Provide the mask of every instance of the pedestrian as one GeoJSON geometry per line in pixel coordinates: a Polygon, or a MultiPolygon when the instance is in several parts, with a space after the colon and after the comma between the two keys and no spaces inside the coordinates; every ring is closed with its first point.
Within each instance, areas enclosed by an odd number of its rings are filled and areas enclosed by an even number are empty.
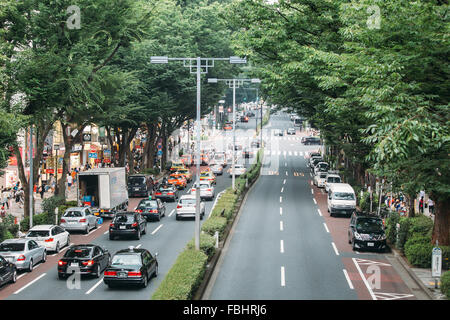
{"type": "Polygon", "coordinates": [[[429,212],[430,214],[434,214],[434,202],[433,200],[429,198],[428,201],[428,206],[429,212]]]}
{"type": "Polygon", "coordinates": [[[70,191],[73,181],[72,175],[69,174],[67,177],[68,189],[70,191]]]}
{"type": "Polygon", "coordinates": [[[45,189],[45,184],[42,184],[40,188],[39,192],[41,196],[41,199],[44,199],[45,189]]]}
{"type": "Polygon", "coordinates": [[[8,192],[8,191],[2,187],[1,194],[1,203],[4,207],[6,204],[6,206],[9,210],[8,195],[9,197],[8,192]]]}
{"type": "Polygon", "coordinates": [[[420,201],[419,199],[419,212],[423,214],[424,212],[424,197],[421,197],[420,201]]]}
{"type": "Polygon", "coordinates": [[[6,215],[6,211],[4,206],[2,204],[0,211],[0,215],[2,219],[4,219],[6,215]]]}

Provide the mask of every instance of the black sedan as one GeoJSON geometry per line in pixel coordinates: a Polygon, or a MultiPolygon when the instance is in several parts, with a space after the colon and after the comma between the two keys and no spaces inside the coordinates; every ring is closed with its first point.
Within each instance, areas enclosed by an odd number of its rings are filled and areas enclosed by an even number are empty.
{"type": "Polygon", "coordinates": [[[177,201],[177,200],[179,196],[179,192],[177,188],[173,185],[163,185],[159,187],[155,193],[155,197],[164,201],[168,201],[169,200],[173,202],[177,201]]]}
{"type": "Polygon", "coordinates": [[[165,216],[166,212],[166,208],[163,202],[159,199],[154,198],[156,199],[149,198],[151,199],[142,199],[139,203],[135,210],[135,212],[140,213],[143,217],[147,219],[147,221],[151,220],[155,220],[160,221],[161,217],[165,216]]]}
{"type": "Polygon", "coordinates": [[[109,265],[111,256],[108,250],[96,245],[90,244],[72,245],[58,262],[58,278],[63,279],[67,276],[75,272],[76,272],[82,275],[93,275],[98,278],[101,276],[101,272],[109,265]]]}
{"type": "Polygon", "coordinates": [[[15,283],[17,279],[17,271],[14,263],[9,262],[1,256],[0,257],[0,287],[7,283],[15,283]]]}
{"type": "Polygon", "coordinates": [[[377,250],[380,251],[387,250],[386,237],[382,220],[380,217],[360,212],[354,212],[351,217],[348,233],[348,241],[352,246],[352,250],[361,249],[377,250]]]}
{"type": "Polygon", "coordinates": [[[112,240],[117,237],[126,236],[134,236],[136,240],[140,239],[142,234],[146,234],[147,221],[140,213],[132,212],[118,212],[113,219],[109,227],[109,239],[112,240]]]}
{"type": "Polygon", "coordinates": [[[158,273],[158,262],[156,258],[157,254],[153,255],[146,249],[142,249],[130,248],[131,249],[119,250],[113,257],[110,265],[104,272],[104,283],[110,288],[116,285],[139,285],[144,288],[148,285],[148,281],[154,276],[156,277],[158,273]]]}

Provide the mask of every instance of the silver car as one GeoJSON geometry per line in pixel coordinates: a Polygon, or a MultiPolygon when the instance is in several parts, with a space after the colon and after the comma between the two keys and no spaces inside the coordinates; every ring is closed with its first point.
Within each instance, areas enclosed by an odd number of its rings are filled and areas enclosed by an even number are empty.
{"type": "Polygon", "coordinates": [[[26,270],[30,273],[33,269],[34,265],[40,262],[45,262],[47,257],[46,248],[37,244],[34,240],[28,239],[8,239],[3,241],[0,245],[0,255],[8,261],[15,264],[17,270],[26,270]]]}
{"type": "MultiPolygon", "coordinates": [[[[190,217],[194,217],[195,219],[196,209],[196,197],[191,195],[183,195],[179,200],[177,205],[176,212],[176,220],[180,220],[180,218],[190,217]]],[[[200,203],[200,219],[204,219],[203,218],[205,214],[205,204],[202,200],[200,203]]]]}
{"type": "Polygon", "coordinates": [[[68,231],[84,231],[85,234],[89,233],[90,229],[97,228],[98,222],[98,217],[93,214],[89,207],[73,207],[67,209],[61,218],[60,225],[63,228],[68,231]]]}
{"type": "MultiPolygon", "coordinates": [[[[214,187],[212,186],[210,182],[206,181],[201,181],[200,184],[200,198],[202,199],[206,199],[213,200],[215,195],[214,187]]],[[[191,189],[191,195],[194,196],[196,195],[196,190],[198,186],[198,184],[196,183],[194,183],[191,189]]]]}

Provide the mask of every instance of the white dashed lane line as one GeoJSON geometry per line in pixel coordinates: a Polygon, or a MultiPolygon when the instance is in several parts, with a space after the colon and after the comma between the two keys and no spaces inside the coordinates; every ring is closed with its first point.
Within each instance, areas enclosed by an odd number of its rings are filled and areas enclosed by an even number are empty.
{"type": "Polygon", "coordinates": [[[163,224],[160,225],[150,234],[154,235],[161,227],[162,229],[163,224]]]}
{"type": "Polygon", "coordinates": [[[36,282],[45,276],[46,276],[46,273],[44,273],[32,281],[30,282],[26,285],[18,290],[14,292],[14,294],[18,294],[22,291],[36,282]]]}
{"type": "Polygon", "coordinates": [[[350,288],[351,289],[353,290],[354,288],[352,284],[351,280],[348,274],[346,269],[343,269],[343,272],[346,279],[350,288]]]}

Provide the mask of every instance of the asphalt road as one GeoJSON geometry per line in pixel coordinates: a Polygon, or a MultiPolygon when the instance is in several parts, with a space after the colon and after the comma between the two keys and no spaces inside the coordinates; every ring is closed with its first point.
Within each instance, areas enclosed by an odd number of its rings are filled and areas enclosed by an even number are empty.
{"type": "MultiPolygon", "coordinates": [[[[103,282],[103,278],[82,277],[81,281],[73,282],[57,279],[57,262],[66,249],[58,255],[49,254],[47,262],[39,264],[32,273],[20,272],[17,283],[0,288],[0,299],[15,300],[120,300],[145,300],[149,299],[188,242],[194,237],[194,219],[175,221],[175,215],[176,203],[167,202],[166,207],[166,217],[162,218],[160,222],[147,222],[147,234],[142,236],[140,240],[126,239],[109,240],[108,229],[110,220],[105,219],[104,223],[96,230],[87,235],[77,234],[71,234],[71,243],[94,243],[106,248],[112,254],[119,250],[132,246],[148,249],[151,253],[158,253],[159,273],[158,277],[151,280],[147,288],[136,288],[130,287],[109,289],[103,282]]],[[[239,123],[236,132],[238,143],[244,144],[253,137],[255,130],[255,119],[251,119],[248,123],[239,123]]],[[[216,137],[214,141],[203,141],[202,146],[214,145],[219,149],[223,146],[227,147],[227,143],[231,141],[231,132],[224,132],[222,136],[216,137]]],[[[216,195],[231,185],[231,178],[225,172],[223,176],[218,176],[215,191],[216,195]]],[[[131,198],[129,202],[129,210],[134,210],[141,198],[131,198]]],[[[216,199],[212,201],[205,201],[206,207],[206,217],[210,212],[216,199]]],[[[247,161],[238,156],[238,162],[250,165],[254,162],[254,158],[247,161]]],[[[179,194],[182,195],[189,191],[188,187],[179,194]]]]}

